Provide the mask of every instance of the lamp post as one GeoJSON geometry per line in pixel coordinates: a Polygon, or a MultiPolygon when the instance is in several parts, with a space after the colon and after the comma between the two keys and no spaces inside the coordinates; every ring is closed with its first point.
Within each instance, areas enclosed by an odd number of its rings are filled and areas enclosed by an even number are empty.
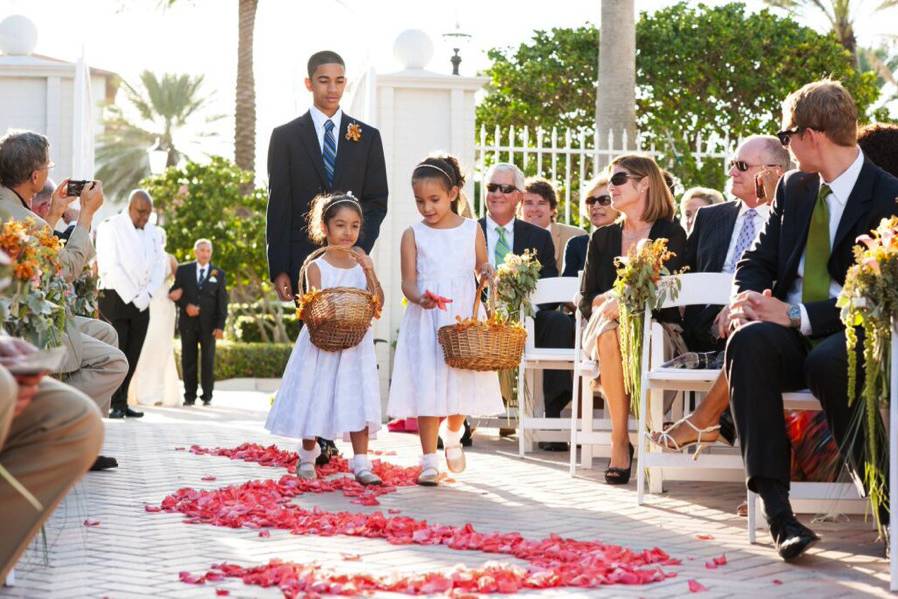
{"type": "Polygon", "coordinates": [[[460,50],[470,42],[472,35],[464,33],[460,30],[460,24],[456,22],[455,30],[451,32],[441,35],[447,43],[452,47],[454,53],[450,60],[453,67],[452,75],[460,75],[459,68],[462,60],[459,54],[460,50]]]}
{"type": "Polygon", "coordinates": [[[150,170],[151,174],[156,175],[160,175],[165,172],[167,166],[168,156],[168,149],[163,146],[159,138],[156,138],[156,143],[147,150],[150,170]]]}

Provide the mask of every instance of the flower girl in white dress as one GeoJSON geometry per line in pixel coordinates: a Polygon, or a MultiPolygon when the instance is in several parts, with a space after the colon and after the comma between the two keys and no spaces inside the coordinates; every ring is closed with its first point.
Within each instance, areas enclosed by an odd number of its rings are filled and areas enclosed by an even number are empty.
{"type": "MultiPolygon", "coordinates": [[[[302,439],[297,476],[307,479],[316,479],[315,462],[320,450],[315,437],[333,439],[349,432],[354,454],[351,465],[357,481],[366,485],[383,483],[374,473],[367,454],[369,436],[379,429],[382,421],[378,376],[372,329],[368,331],[359,345],[337,352],[322,351],[311,343],[308,329],[303,327],[286,367],[281,384],[266,423],[266,428],[274,434],[302,439]]],[[[346,248],[354,248],[361,230],[363,214],[359,202],[350,195],[316,196],[309,213],[308,232],[313,242],[346,248]]],[[[312,262],[308,269],[309,288],[354,287],[364,289],[368,288],[367,272],[375,284],[372,259],[359,253],[356,260],[342,252],[328,251],[312,262]]],[[[370,289],[383,303],[383,293],[377,284],[375,289],[370,289]]]]}
{"type": "Polygon", "coordinates": [[[456,369],[446,364],[437,336],[439,327],[456,322],[456,316],[466,319],[471,317],[476,289],[476,272],[482,277],[494,276],[488,260],[485,236],[477,222],[457,214],[458,192],[465,182],[457,161],[453,156],[427,158],[413,170],[412,183],[417,209],[424,218],[404,232],[401,241],[402,290],[409,303],[400,327],[391,382],[388,413],[392,417],[417,417],[420,440],[424,454],[418,484],[434,487],[439,481],[439,459],[436,453],[438,434],[443,440],[449,471],[460,472],[466,467],[461,441],[465,415],[491,415],[504,412],[497,373],[456,369]],[[447,417],[441,427],[440,417],[447,417]]]}

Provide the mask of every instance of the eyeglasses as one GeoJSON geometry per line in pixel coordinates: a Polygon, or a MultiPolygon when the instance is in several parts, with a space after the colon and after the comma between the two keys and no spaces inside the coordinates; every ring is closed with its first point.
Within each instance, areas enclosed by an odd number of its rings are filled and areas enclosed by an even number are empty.
{"type": "Polygon", "coordinates": [[[745,172],[754,167],[767,167],[771,168],[778,167],[781,165],[769,164],[760,164],[756,165],[747,163],[746,161],[736,160],[730,160],[728,164],[728,169],[731,170],[734,168],[742,172],[745,172]]]}
{"type": "Polygon", "coordinates": [[[611,196],[607,194],[603,194],[598,196],[590,196],[586,197],[584,201],[586,205],[591,206],[597,202],[600,206],[607,206],[611,204],[611,196]]]}
{"type": "Polygon", "coordinates": [[[499,191],[504,194],[510,194],[518,189],[513,185],[506,184],[488,183],[487,188],[488,192],[495,193],[493,192],[499,191]]]}
{"type": "Polygon", "coordinates": [[[800,134],[807,127],[796,127],[792,129],[787,129],[779,132],[775,135],[779,138],[780,143],[784,146],[788,146],[790,143],[790,139],[792,135],[800,134]]]}
{"type": "Polygon", "coordinates": [[[625,184],[628,179],[641,179],[644,177],[630,175],[625,172],[621,171],[611,176],[609,180],[610,184],[617,186],[621,186],[625,184]]]}

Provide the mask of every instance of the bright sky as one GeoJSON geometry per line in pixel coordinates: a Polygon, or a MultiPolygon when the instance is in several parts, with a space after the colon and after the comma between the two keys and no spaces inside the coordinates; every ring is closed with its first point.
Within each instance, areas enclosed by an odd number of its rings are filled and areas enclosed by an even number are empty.
{"type": "MultiPolygon", "coordinates": [[[[393,41],[400,32],[411,27],[428,31],[435,44],[435,56],[428,69],[449,73],[451,51],[439,36],[454,29],[457,21],[462,31],[474,35],[470,46],[462,51],[462,74],[472,74],[488,65],[484,51],[490,47],[516,45],[530,38],[533,29],[576,26],[599,21],[600,0],[566,0],[562,3],[539,0],[323,0],[317,2],[286,0],[259,0],[255,31],[255,68],[257,103],[257,166],[263,176],[268,137],[272,128],[305,112],[310,99],[303,85],[305,62],[313,51],[325,48],[336,50],[347,60],[350,79],[371,64],[381,73],[400,69],[392,55],[393,41]]],[[[213,95],[211,113],[232,115],[236,74],[237,26],[237,0],[180,0],[173,9],[160,9],[161,0],[91,0],[82,3],[69,0],[0,0],[0,18],[16,13],[27,15],[38,27],[37,53],[74,61],[84,47],[89,65],[117,72],[128,81],[135,81],[142,70],[205,75],[205,90],[213,95]]],[[[861,0],[857,31],[862,44],[876,43],[882,34],[898,31],[898,10],[871,18],[871,10],[880,0],[861,0]]],[[[232,156],[233,120],[230,116],[213,125],[220,135],[204,142],[203,152],[232,156]]],[[[671,0],[636,0],[637,11],[651,11],[675,3],[671,0]]],[[[824,20],[807,18],[803,21],[827,30],[824,20]]],[[[746,0],[752,10],[762,6],[761,0],[746,0]]],[[[709,0],[708,4],[721,4],[722,0],[709,0]]]]}

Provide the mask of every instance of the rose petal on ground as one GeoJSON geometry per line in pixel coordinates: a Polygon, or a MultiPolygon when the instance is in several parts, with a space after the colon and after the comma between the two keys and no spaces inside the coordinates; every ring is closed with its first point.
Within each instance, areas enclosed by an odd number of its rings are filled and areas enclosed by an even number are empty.
{"type": "Polygon", "coordinates": [[[783,581],[778,579],[774,579],[770,582],[775,585],[782,585],[783,583],[783,581]]]}
{"type": "Polygon", "coordinates": [[[144,506],[146,512],[158,512],[162,511],[162,507],[147,504],[144,506]]]}
{"type": "Polygon", "coordinates": [[[230,591],[226,589],[220,588],[219,588],[215,590],[217,596],[226,596],[230,595],[230,591]]]}
{"type": "Polygon", "coordinates": [[[194,575],[189,572],[185,571],[179,572],[179,577],[182,582],[189,584],[205,584],[206,580],[205,575],[194,575]]]}
{"type": "Polygon", "coordinates": [[[360,561],[361,559],[361,555],[357,554],[341,554],[341,557],[343,561],[360,561]]]}
{"type": "Polygon", "coordinates": [[[218,479],[214,476],[210,475],[206,475],[201,478],[202,481],[214,481],[218,479]]]}
{"type": "Polygon", "coordinates": [[[401,510],[394,508],[390,508],[386,511],[390,514],[397,514],[401,513],[401,510]]]}
{"type": "Polygon", "coordinates": [[[267,538],[271,536],[269,530],[261,530],[258,534],[258,536],[263,538],[267,538]]]}
{"type": "Polygon", "coordinates": [[[709,589],[694,579],[689,579],[688,582],[688,587],[690,592],[693,593],[703,592],[709,589]]]}
{"type": "Polygon", "coordinates": [[[726,554],[722,554],[721,556],[715,557],[713,559],[713,563],[717,566],[727,565],[728,561],[726,557],[726,554]]]}
{"type": "Polygon", "coordinates": [[[709,534],[699,534],[695,536],[696,539],[704,541],[713,540],[715,540],[713,536],[709,534]]]}
{"type": "Polygon", "coordinates": [[[98,520],[91,519],[87,519],[83,521],[83,526],[88,527],[96,527],[100,526],[100,521],[98,520]]]}

